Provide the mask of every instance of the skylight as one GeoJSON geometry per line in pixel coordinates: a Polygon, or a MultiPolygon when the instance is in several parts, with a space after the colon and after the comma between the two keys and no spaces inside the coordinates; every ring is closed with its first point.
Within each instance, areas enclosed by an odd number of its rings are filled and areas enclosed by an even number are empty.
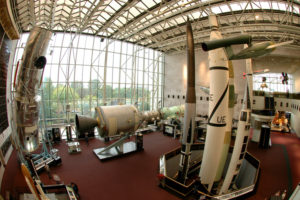
{"type": "MultiPolygon", "coordinates": [[[[86,33],[98,34],[103,36],[104,32],[108,37],[113,38],[125,39],[129,41],[137,41],[133,38],[139,38],[138,42],[148,40],[152,44],[156,43],[155,47],[164,42],[163,38],[177,37],[178,35],[183,34],[181,24],[185,23],[186,16],[190,17],[193,23],[197,23],[197,31],[203,30],[203,27],[208,28],[207,15],[211,12],[217,15],[222,14],[221,24],[228,26],[232,26],[238,20],[237,24],[270,23],[275,27],[282,22],[281,19],[285,19],[293,27],[291,31],[298,29],[294,24],[299,24],[300,20],[300,10],[299,1],[265,0],[218,1],[214,0],[174,0],[170,1],[150,0],[133,1],[119,0],[90,0],[86,1],[60,0],[56,0],[56,3],[44,0],[33,0],[34,16],[28,6],[28,0],[17,0],[16,7],[12,9],[14,13],[19,30],[26,31],[31,30],[34,21],[39,25],[46,27],[51,27],[59,31],[63,30],[67,31],[80,30],[86,33]],[[55,16],[52,26],[50,16],[55,16]],[[255,14],[259,15],[259,19],[255,20],[255,14]],[[271,10],[276,10],[276,12],[271,12],[271,10]],[[249,11],[254,8],[253,12],[249,11]],[[149,35],[150,31],[153,35],[149,35]]],[[[259,27],[249,27],[249,33],[255,31],[261,33],[255,35],[263,35],[263,26],[259,27]]],[[[206,31],[204,35],[199,34],[201,38],[205,37],[206,31]]],[[[294,32],[289,35],[299,35],[294,32]]],[[[229,35],[234,31],[227,31],[229,35]]]]}
{"type": "Polygon", "coordinates": [[[221,5],[220,8],[223,13],[226,12],[230,12],[230,10],[228,6],[229,5],[221,5]]]}
{"type": "Polygon", "coordinates": [[[218,14],[222,13],[222,12],[219,7],[220,6],[215,6],[211,8],[211,9],[214,14],[218,14]]]}
{"type": "Polygon", "coordinates": [[[235,3],[231,3],[230,5],[233,11],[236,11],[241,10],[241,6],[239,4],[235,3]]]}

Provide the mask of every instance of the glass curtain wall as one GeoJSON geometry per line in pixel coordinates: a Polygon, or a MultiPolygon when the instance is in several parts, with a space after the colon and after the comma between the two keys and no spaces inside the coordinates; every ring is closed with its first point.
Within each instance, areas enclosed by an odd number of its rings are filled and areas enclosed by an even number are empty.
{"type": "MultiPolygon", "coordinates": [[[[133,44],[114,40],[106,39],[96,36],[87,35],[72,33],[54,33],[51,39],[46,57],[47,59],[47,64],[44,71],[41,89],[42,102],[44,103],[45,112],[45,118],[48,125],[55,125],[68,123],[68,117],[71,123],[74,121],[75,114],[90,116],[94,116],[94,108],[98,106],[109,105],[118,105],[129,104],[136,105],[140,111],[157,110],[162,104],[164,64],[164,54],[160,52],[133,44]]],[[[25,33],[21,37],[17,46],[15,60],[15,68],[18,61],[21,59],[29,34],[25,33]]]]}
{"type": "Polygon", "coordinates": [[[293,76],[289,74],[287,75],[288,77],[287,84],[284,80],[283,82],[284,78],[283,75],[280,73],[268,73],[264,74],[261,74],[253,75],[253,90],[259,90],[271,92],[288,92],[293,93],[294,91],[294,81],[293,76]]]}

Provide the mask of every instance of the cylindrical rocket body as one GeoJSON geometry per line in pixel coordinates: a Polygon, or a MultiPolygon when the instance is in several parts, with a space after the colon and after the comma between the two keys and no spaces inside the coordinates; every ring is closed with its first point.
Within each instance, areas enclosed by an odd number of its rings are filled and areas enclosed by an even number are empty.
{"type": "Polygon", "coordinates": [[[188,144],[192,144],[193,142],[193,138],[192,138],[194,134],[195,124],[196,108],[196,104],[194,103],[186,103],[185,106],[184,121],[183,130],[183,134],[181,139],[181,143],[184,145],[188,144]]]}
{"type": "Polygon", "coordinates": [[[182,144],[184,145],[193,143],[193,138],[195,126],[196,106],[196,101],[195,80],[195,68],[194,47],[194,42],[191,25],[188,19],[187,24],[187,76],[187,87],[185,103],[184,118],[184,126],[182,138],[182,144]]]}
{"type": "Polygon", "coordinates": [[[250,110],[248,109],[243,109],[240,113],[237,131],[237,135],[235,141],[234,147],[229,166],[222,186],[220,192],[220,194],[224,194],[228,192],[229,187],[233,180],[233,177],[239,173],[241,164],[244,158],[244,156],[246,152],[248,141],[250,125],[250,110]]]}
{"type": "Polygon", "coordinates": [[[18,75],[15,86],[16,90],[14,100],[14,115],[16,122],[17,133],[19,140],[21,146],[23,150],[27,152],[31,152],[35,150],[39,147],[38,126],[38,120],[39,106],[37,100],[37,94],[40,84],[42,76],[43,68],[45,67],[46,61],[45,56],[49,41],[50,41],[52,33],[44,28],[34,27],[31,31],[25,47],[24,52],[22,57],[22,61],[17,71],[18,75]]]}
{"type": "Polygon", "coordinates": [[[251,107],[249,108],[252,108],[253,102],[253,76],[252,63],[252,59],[250,58],[251,59],[246,59],[246,77],[249,93],[249,97],[250,105],[251,107]]]}
{"type": "MultiPolygon", "coordinates": [[[[210,88],[209,115],[207,129],[207,133],[200,172],[200,179],[202,184],[208,184],[210,190],[215,179],[219,165],[224,143],[224,139],[226,130],[226,119],[228,115],[228,64],[227,60],[226,55],[223,49],[217,49],[209,51],[209,59],[210,81],[210,88]]],[[[222,37],[220,32],[216,30],[211,32],[210,39],[211,40],[221,39],[222,37]]]]}
{"type": "Polygon", "coordinates": [[[188,19],[187,24],[187,70],[188,74],[187,79],[187,87],[185,103],[184,118],[184,124],[181,142],[182,143],[180,163],[179,164],[180,167],[177,180],[182,183],[185,184],[187,177],[190,164],[190,158],[191,154],[190,152],[193,141],[195,126],[196,105],[195,82],[195,74],[194,43],[191,24],[188,19]]]}
{"type": "Polygon", "coordinates": [[[132,105],[119,105],[117,106],[106,106],[96,107],[95,117],[100,121],[100,128],[98,125],[98,130],[101,137],[109,136],[107,137],[109,137],[117,135],[121,133],[122,132],[126,133],[127,132],[134,132],[139,126],[142,122],[142,118],[141,113],[139,113],[136,107],[132,105]]]}
{"type": "Polygon", "coordinates": [[[216,178],[215,177],[215,181],[219,181],[221,178],[225,164],[227,157],[229,149],[231,139],[232,131],[232,119],[234,111],[235,92],[234,87],[234,72],[233,68],[232,61],[228,61],[229,77],[229,92],[228,111],[228,116],[226,119],[226,131],[224,140],[224,144],[223,148],[220,162],[216,178]]]}

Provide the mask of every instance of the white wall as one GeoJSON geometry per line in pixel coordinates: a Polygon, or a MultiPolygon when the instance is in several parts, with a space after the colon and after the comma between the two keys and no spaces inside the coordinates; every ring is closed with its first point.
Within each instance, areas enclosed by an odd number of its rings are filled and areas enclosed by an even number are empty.
{"type": "MultiPolygon", "coordinates": [[[[165,76],[164,99],[164,106],[166,107],[184,104],[185,100],[183,98],[186,94],[186,76],[184,73],[184,69],[186,69],[187,63],[187,59],[186,52],[182,52],[177,54],[167,55],[165,57],[165,76]]],[[[210,77],[208,67],[208,53],[201,50],[195,51],[196,83],[196,93],[197,111],[197,115],[208,115],[208,100],[207,102],[208,95],[204,91],[200,89],[200,86],[209,87],[210,81],[210,77]],[[199,99],[202,97],[202,100],[199,99]]],[[[235,91],[238,95],[237,103],[235,106],[235,111],[234,118],[238,119],[238,115],[241,108],[241,100],[243,96],[246,81],[243,78],[243,72],[245,72],[245,60],[238,61],[233,61],[234,72],[235,78],[235,91]]],[[[236,47],[240,49],[242,47],[236,47]]]]}
{"type": "MultiPolygon", "coordinates": [[[[183,104],[186,101],[182,97],[186,95],[186,78],[184,78],[184,68],[186,68],[187,60],[186,52],[182,52],[177,54],[166,55],[165,60],[165,77],[164,100],[164,106],[168,107],[183,104]]],[[[299,56],[294,51],[290,52],[286,49],[274,50],[274,53],[264,57],[253,59],[253,70],[269,68],[271,72],[276,72],[281,73],[282,71],[294,74],[295,86],[295,92],[300,92],[300,59],[294,56],[299,56]],[[291,58],[286,57],[290,54],[291,58]]],[[[195,53],[196,81],[197,115],[207,115],[208,111],[208,101],[205,99],[209,96],[199,88],[200,86],[209,87],[209,83],[210,79],[208,67],[208,53],[198,49],[195,53]],[[202,95],[203,100],[199,100],[202,95]]],[[[238,96],[237,103],[234,108],[234,119],[238,119],[239,112],[241,108],[241,101],[243,98],[245,87],[245,79],[243,79],[243,72],[245,72],[245,60],[240,60],[238,61],[233,61],[235,80],[235,92],[238,96]]],[[[274,101],[282,101],[285,106],[288,101],[289,107],[286,109],[292,113],[291,120],[291,127],[300,135],[300,111],[292,110],[290,106],[293,103],[300,106],[299,100],[282,99],[276,100],[274,101]]],[[[241,45],[234,47],[235,52],[241,49],[241,45]]],[[[283,109],[278,107],[277,107],[279,109],[283,109]]]]}
{"type": "Polygon", "coordinates": [[[299,68],[294,74],[293,72],[293,77],[295,81],[295,87],[294,90],[295,88],[295,93],[300,93],[300,65],[299,68]]]}
{"type": "Polygon", "coordinates": [[[299,138],[300,136],[300,100],[293,99],[279,98],[275,98],[276,105],[275,109],[279,111],[284,111],[291,112],[291,118],[290,123],[292,128],[296,133],[299,138]],[[282,107],[281,105],[282,102],[282,107]]]}
{"type": "MultiPolygon", "coordinates": [[[[186,53],[170,55],[166,55],[165,60],[165,77],[164,100],[164,106],[168,107],[183,104],[186,100],[182,97],[186,95],[186,82],[187,74],[186,70],[187,66],[187,62],[186,53]]],[[[207,111],[201,107],[208,106],[208,101],[206,101],[207,94],[201,90],[198,86],[200,85],[205,87],[209,87],[209,79],[207,53],[200,51],[195,51],[196,83],[196,87],[197,109],[197,114],[207,114],[207,111]],[[202,100],[199,98],[202,97],[202,100]]]]}
{"type": "Polygon", "coordinates": [[[300,54],[300,50],[293,49],[289,49],[285,47],[280,47],[282,48],[278,48],[271,54],[267,56],[257,58],[253,60],[253,70],[268,69],[272,72],[277,73],[281,73],[283,72],[288,73],[293,75],[295,82],[295,93],[299,93],[300,91],[300,60],[299,56],[300,54]]]}
{"type": "Polygon", "coordinates": [[[294,109],[292,109],[291,119],[290,124],[291,122],[291,126],[296,133],[299,138],[300,138],[300,122],[299,124],[300,120],[300,100],[293,100],[293,104],[298,105],[298,110],[294,109]]]}

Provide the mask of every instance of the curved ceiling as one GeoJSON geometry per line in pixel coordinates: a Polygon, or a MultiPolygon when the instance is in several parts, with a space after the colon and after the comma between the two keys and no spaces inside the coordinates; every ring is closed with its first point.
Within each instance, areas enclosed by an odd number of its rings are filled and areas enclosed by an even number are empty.
{"type": "Polygon", "coordinates": [[[244,33],[253,35],[254,41],[259,41],[272,40],[277,42],[281,42],[291,40],[295,41],[289,47],[300,48],[300,4],[299,0],[274,0],[270,1],[260,0],[223,1],[217,0],[115,0],[10,0],[14,18],[20,32],[24,32],[28,31],[35,25],[61,32],[72,32],[97,35],[106,38],[122,40],[135,43],[169,53],[185,49],[186,41],[185,25],[187,17],[189,17],[192,25],[196,47],[209,38],[210,28],[208,22],[208,14],[217,14],[221,31],[225,37],[244,33]]]}

